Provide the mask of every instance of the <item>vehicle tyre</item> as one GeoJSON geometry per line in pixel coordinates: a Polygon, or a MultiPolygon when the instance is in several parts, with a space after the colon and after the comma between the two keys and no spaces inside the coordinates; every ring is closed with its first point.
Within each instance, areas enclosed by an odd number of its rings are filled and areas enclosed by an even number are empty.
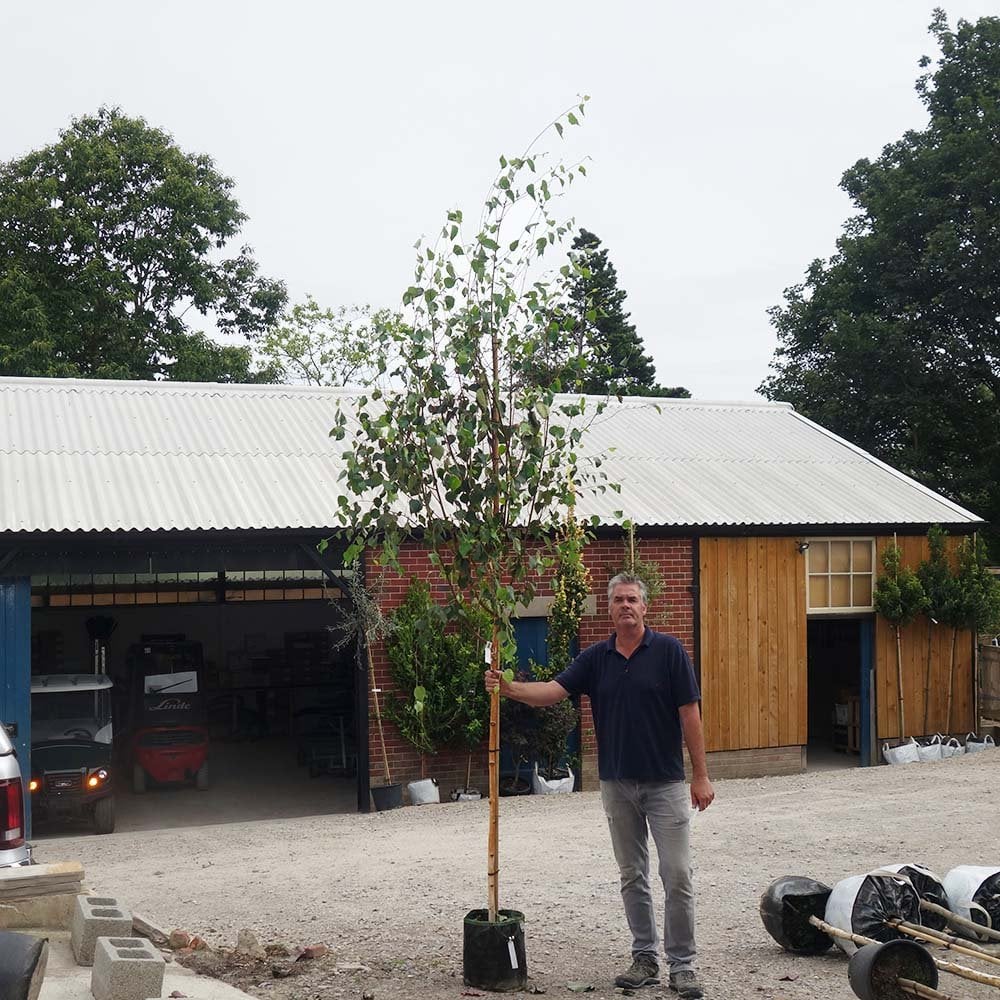
{"type": "Polygon", "coordinates": [[[132,782],[134,794],[144,794],[147,786],[146,775],[140,764],[133,764],[133,777],[132,782]]]}
{"type": "Polygon", "coordinates": [[[203,791],[209,789],[209,770],[208,761],[206,760],[197,771],[195,777],[195,784],[197,789],[203,791]]]}
{"type": "Polygon", "coordinates": [[[94,823],[95,831],[99,834],[109,834],[113,832],[115,828],[115,818],[114,799],[112,795],[98,801],[95,806],[94,815],[94,823]]]}

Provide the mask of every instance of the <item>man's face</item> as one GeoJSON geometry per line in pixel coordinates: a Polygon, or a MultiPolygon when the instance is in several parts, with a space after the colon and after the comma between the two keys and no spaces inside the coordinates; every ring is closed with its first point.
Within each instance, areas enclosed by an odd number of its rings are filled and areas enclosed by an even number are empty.
{"type": "Polygon", "coordinates": [[[642,599],[640,589],[637,584],[616,584],[612,594],[610,604],[610,616],[616,630],[642,627],[647,606],[642,599]]]}

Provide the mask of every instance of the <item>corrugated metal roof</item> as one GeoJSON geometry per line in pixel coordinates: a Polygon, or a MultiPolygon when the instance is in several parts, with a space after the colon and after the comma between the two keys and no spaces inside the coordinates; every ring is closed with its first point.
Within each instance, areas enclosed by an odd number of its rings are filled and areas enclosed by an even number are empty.
{"type": "MultiPolygon", "coordinates": [[[[343,446],[328,437],[339,401],[354,395],[347,390],[301,387],[0,378],[0,532],[323,528],[334,522],[343,446]]],[[[632,399],[610,401],[604,413],[590,417],[584,451],[603,456],[603,470],[622,486],[621,493],[580,494],[580,513],[613,524],[618,509],[639,525],[690,526],[971,523],[980,519],[807,420],[783,404],[632,399]]]]}

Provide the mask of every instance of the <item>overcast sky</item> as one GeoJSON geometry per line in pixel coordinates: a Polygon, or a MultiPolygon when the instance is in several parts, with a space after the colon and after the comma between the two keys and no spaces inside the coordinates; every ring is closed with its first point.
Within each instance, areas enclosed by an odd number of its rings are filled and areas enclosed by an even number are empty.
{"type": "MultiPolygon", "coordinates": [[[[311,292],[322,304],[396,305],[411,276],[416,238],[436,231],[451,206],[477,214],[500,153],[518,153],[543,125],[583,93],[591,95],[585,125],[556,150],[567,157],[590,156],[588,176],[565,203],[566,212],[604,241],[628,297],[628,307],[664,384],[684,384],[700,399],[753,399],[776,345],[766,312],[816,257],[829,256],[851,206],[837,185],[844,168],[926,121],[913,87],[921,54],[937,55],[927,29],[933,4],[907,0],[717,0],[713,4],[544,0],[525,3],[268,1],[5,3],[0,11],[1,160],[54,141],[71,118],[113,104],[172,133],[184,150],[209,153],[236,182],[236,196],[249,217],[242,238],[254,247],[264,273],[286,280],[293,301],[311,292]]],[[[964,2],[946,7],[951,23],[997,12],[989,4],[964,2]]]]}

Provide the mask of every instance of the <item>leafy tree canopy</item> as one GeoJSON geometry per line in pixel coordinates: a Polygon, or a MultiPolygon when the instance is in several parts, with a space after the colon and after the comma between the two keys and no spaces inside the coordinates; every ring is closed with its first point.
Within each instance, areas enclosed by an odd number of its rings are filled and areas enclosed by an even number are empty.
{"type": "Polygon", "coordinates": [[[308,294],[303,302],[295,305],[261,338],[259,350],[265,368],[275,371],[282,382],[303,382],[310,385],[343,386],[351,384],[366,386],[378,380],[388,367],[391,359],[379,359],[376,355],[379,346],[387,342],[382,331],[401,328],[401,316],[387,309],[373,310],[368,306],[341,306],[336,309],[323,308],[308,294]]]}
{"type": "Polygon", "coordinates": [[[273,323],[287,299],[283,283],[263,277],[248,246],[226,257],[226,247],[246,219],[232,195],[233,180],[219,173],[208,155],[184,153],[168,134],[116,109],[102,108],[96,114],[74,119],[56,143],[0,166],[0,372],[5,375],[241,381],[273,380],[273,372],[253,369],[249,347],[219,345],[191,326],[189,316],[211,317],[220,331],[254,337],[273,323]]]}
{"type": "Polygon", "coordinates": [[[861,159],[843,175],[841,183],[858,212],[846,223],[833,257],[812,262],[802,283],[786,290],[783,303],[770,311],[780,342],[761,392],[769,398],[791,401],[800,411],[993,521],[1000,518],[1000,18],[988,17],[950,29],[943,11],[937,10],[930,28],[942,52],[936,66],[918,79],[916,89],[929,114],[928,125],[889,144],[876,160],[861,159]]]}
{"type": "Polygon", "coordinates": [[[549,354],[541,356],[536,378],[544,382],[557,381],[563,389],[599,395],[633,395],[688,398],[691,394],[685,387],[664,387],[657,384],[654,364],[625,309],[626,291],[619,287],[617,272],[598,236],[581,228],[573,240],[570,255],[573,266],[566,309],[568,314],[567,335],[549,354]]]}

